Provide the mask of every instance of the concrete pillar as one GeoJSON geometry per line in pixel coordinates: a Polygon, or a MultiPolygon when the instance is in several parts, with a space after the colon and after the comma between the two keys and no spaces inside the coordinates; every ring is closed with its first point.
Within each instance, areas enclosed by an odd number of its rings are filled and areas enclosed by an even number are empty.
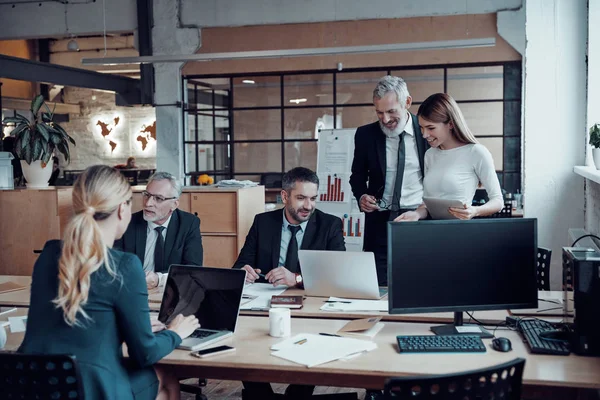
{"type": "MultiPolygon", "coordinates": [[[[155,88],[154,101],[156,105],[157,133],[157,152],[156,156],[157,170],[170,172],[182,182],[184,181],[184,172],[183,155],[185,150],[183,144],[183,134],[184,122],[181,108],[175,104],[182,99],[181,92],[182,79],[181,74],[182,63],[155,63],[155,88]]],[[[153,55],[178,54],[194,54],[200,45],[200,33],[198,28],[182,28],[180,22],[180,2],[169,0],[154,0],[154,25],[152,31],[153,55]]]]}

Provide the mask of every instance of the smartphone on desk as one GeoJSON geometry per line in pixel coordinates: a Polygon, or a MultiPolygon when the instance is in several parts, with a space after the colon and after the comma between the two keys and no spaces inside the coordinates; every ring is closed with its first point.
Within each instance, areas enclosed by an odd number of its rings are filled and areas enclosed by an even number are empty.
{"type": "Polygon", "coordinates": [[[211,348],[199,350],[191,353],[192,356],[200,358],[204,358],[219,355],[235,352],[235,348],[227,345],[222,345],[224,346],[219,346],[211,348]]]}

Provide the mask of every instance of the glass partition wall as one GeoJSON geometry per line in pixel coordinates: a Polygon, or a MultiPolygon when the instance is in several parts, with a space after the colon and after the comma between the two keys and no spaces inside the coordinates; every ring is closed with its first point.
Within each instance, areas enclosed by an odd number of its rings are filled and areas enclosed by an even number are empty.
{"type": "Polygon", "coordinates": [[[198,175],[206,173],[218,180],[235,178],[240,180],[249,179],[277,188],[282,173],[296,166],[304,166],[316,170],[318,133],[320,129],[354,128],[377,120],[372,103],[372,92],[376,83],[383,75],[390,74],[404,77],[414,102],[410,111],[416,114],[419,104],[432,93],[447,92],[459,103],[469,126],[479,141],[489,149],[493,157],[502,187],[513,194],[521,187],[521,62],[498,63],[399,67],[317,71],[299,71],[276,73],[188,76],[184,76],[184,114],[186,123],[184,138],[186,183],[193,184],[198,175]]]}

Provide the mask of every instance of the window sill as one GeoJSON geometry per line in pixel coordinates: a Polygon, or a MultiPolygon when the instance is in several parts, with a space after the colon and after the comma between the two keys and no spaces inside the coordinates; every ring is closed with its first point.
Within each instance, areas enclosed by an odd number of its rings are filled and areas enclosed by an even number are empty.
{"type": "Polygon", "coordinates": [[[599,184],[600,184],[600,170],[598,170],[593,166],[575,166],[574,168],[574,172],[579,175],[585,178],[593,181],[599,184]]]}

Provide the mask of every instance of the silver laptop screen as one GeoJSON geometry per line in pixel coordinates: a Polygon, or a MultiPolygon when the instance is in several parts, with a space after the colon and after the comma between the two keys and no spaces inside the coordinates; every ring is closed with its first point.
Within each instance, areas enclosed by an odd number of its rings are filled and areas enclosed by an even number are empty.
{"type": "Polygon", "coordinates": [[[158,319],[165,324],[169,324],[173,318],[179,314],[186,316],[194,314],[198,318],[201,328],[208,329],[234,331],[245,281],[245,274],[244,270],[171,265],[164,292],[158,319]]]}

